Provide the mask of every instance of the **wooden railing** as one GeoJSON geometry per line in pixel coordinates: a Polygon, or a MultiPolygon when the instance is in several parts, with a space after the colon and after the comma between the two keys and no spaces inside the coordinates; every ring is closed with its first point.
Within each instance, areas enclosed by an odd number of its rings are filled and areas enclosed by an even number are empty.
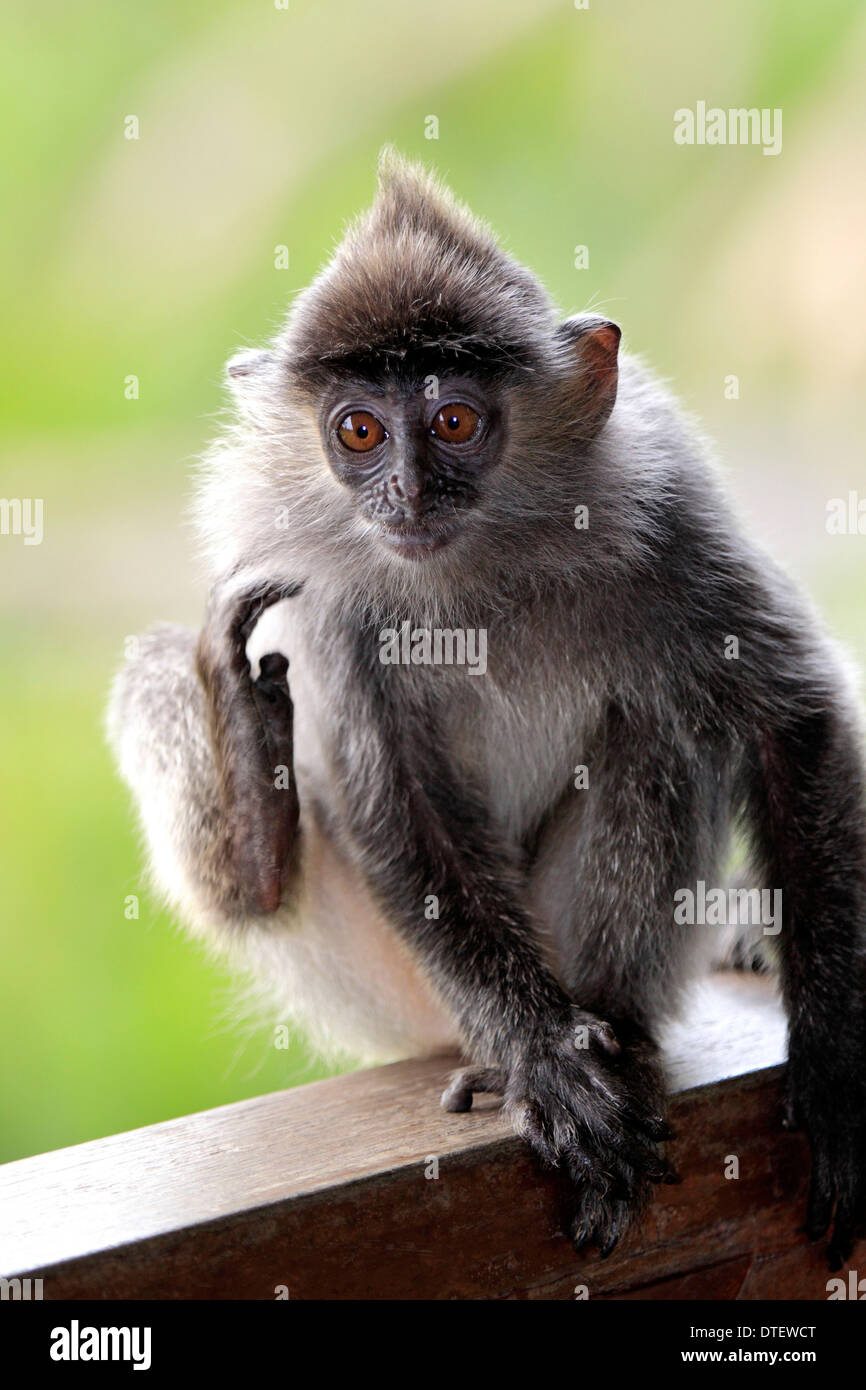
{"type": "MultiPolygon", "coordinates": [[[[327,1080],[0,1167],[0,1275],[42,1280],[45,1299],[128,1298],[358,1299],[783,1298],[825,1299],[828,1274],[822,1246],[810,1246],[801,1233],[808,1161],[803,1138],[780,1128],[779,1083],[785,1029],[769,984],[756,978],[718,977],[710,981],[685,1022],[672,1032],[666,1050],[673,1086],[673,1154],[685,1181],[661,1190],[645,1220],[606,1261],[593,1252],[576,1255],[562,1232],[555,1179],[540,1169],[487,1097],[466,1115],[445,1114],[438,1099],[453,1058],[402,1063],[327,1080]]],[[[851,1261],[866,1270],[866,1243],[851,1261]]]]}

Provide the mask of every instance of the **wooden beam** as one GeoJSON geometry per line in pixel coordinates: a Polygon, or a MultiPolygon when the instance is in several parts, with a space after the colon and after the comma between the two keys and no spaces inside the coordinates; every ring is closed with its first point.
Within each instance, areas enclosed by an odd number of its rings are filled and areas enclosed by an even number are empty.
{"type": "Polygon", "coordinates": [[[803,1139],[780,1130],[778,1089],[785,1025],[769,984],[755,978],[716,976],[694,997],[687,1017],[667,1037],[666,1054],[676,1094],[671,1113],[679,1137],[671,1147],[685,1182],[660,1192],[643,1224],[604,1262],[594,1253],[575,1255],[561,1230],[554,1178],[541,1172],[488,1097],[466,1115],[446,1115],[437,1102],[453,1058],[401,1063],[311,1084],[0,1167],[0,1273],[42,1279],[45,1298],[275,1298],[283,1287],[290,1298],[413,1299],[572,1298],[584,1287],[592,1298],[825,1298],[828,1274],[821,1247],[809,1247],[800,1231],[808,1162],[803,1139]],[[739,1178],[725,1177],[732,1157],[738,1160],[739,1178]]]}

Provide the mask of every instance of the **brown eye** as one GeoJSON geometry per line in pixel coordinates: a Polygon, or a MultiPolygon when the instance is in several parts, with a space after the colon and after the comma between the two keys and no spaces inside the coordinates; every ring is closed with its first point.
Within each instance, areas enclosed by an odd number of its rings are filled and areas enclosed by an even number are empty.
{"type": "Polygon", "coordinates": [[[337,432],[342,443],[349,449],[355,452],[367,452],[377,447],[386,437],[386,432],[381,422],[369,412],[355,411],[343,418],[338,427],[337,432]]]}
{"type": "Polygon", "coordinates": [[[477,412],[464,403],[452,403],[443,407],[434,418],[430,431],[444,441],[454,443],[464,443],[471,439],[477,430],[480,418],[477,412]]]}

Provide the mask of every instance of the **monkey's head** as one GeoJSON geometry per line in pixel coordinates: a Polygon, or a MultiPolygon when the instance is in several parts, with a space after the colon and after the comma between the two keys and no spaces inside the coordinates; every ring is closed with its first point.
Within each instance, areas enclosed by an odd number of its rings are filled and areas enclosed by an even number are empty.
{"type": "MultiPolygon", "coordinates": [[[[295,303],[284,331],[271,352],[242,354],[228,368],[244,421],[255,429],[256,468],[274,485],[268,502],[286,513],[284,530],[268,537],[271,556],[283,545],[296,562],[345,564],[359,586],[401,583],[409,591],[467,581],[509,565],[514,554],[550,548],[554,532],[574,530],[574,506],[584,500],[579,467],[611,412],[617,393],[619,328],[603,318],[587,314],[561,322],[540,282],[501,248],[488,230],[423,170],[387,153],[380,164],[378,193],[370,211],[351,226],[328,266],[295,303]]],[[[248,503],[237,499],[233,524],[248,503]]]]}

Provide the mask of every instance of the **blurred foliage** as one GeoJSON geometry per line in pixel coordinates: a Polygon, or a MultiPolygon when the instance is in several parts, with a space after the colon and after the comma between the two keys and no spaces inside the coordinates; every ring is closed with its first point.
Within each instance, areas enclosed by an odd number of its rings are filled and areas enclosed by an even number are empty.
{"type": "Polygon", "coordinates": [[[369,202],[377,149],[387,141],[432,163],[543,277],[565,312],[595,304],[624,322],[629,346],[649,356],[711,427],[761,534],[807,578],[855,653],[866,654],[863,538],[826,538],[824,500],[863,484],[861,379],[866,358],[863,301],[862,69],[866,28],[857,0],[753,0],[592,3],[580,12],[567,0],[440,0],[293,0],[284,12],[261,0],[152,0],[145,6],[48,4],[4,8],[0,79],[0,123],[6,133],[0,251],[6,268],[0,367],[4,495],[45,497],[46,537],[40,548],[0,539],[0,709],[5,787],[0,814],[3,970],[0,995],[7,1045],[0,1083],[0,1159],[12,1158],[235,1099],[319,1074],[303,1050],[275,1051],[269,1021],[238,1021],[233,987],[142,890],[139,846],[129,806],[102,742],[104,697],[125,636],[158,616],[196,621],[202,593],[183,518],[188,463],[217,427],[222,363],[239,344],[266,339],[334,243],[346,218],[369,202]],[[784,109],[784,152],[771,159],[755,148],[678,148],[672,141],[673,110],[696,103],[784,109]],[[726,374],[741,377],[741,401],[723,400],[726,374]],[[123,917],[128,893],[142,893],[139,921],[123,917]],[[140,140],[123,139],[126,115],[140,117],[140,140]],[[590,247],[590,270],[574,269],[575,245],[590,247]],[[274,269],[274,247],[289,247],[290,270],[274,269]],[[127,374],[140,377],[140,399],[124,399],[127,374]],[[439,117],[439,140],[423,138],[428,114],[439,117]]]}

